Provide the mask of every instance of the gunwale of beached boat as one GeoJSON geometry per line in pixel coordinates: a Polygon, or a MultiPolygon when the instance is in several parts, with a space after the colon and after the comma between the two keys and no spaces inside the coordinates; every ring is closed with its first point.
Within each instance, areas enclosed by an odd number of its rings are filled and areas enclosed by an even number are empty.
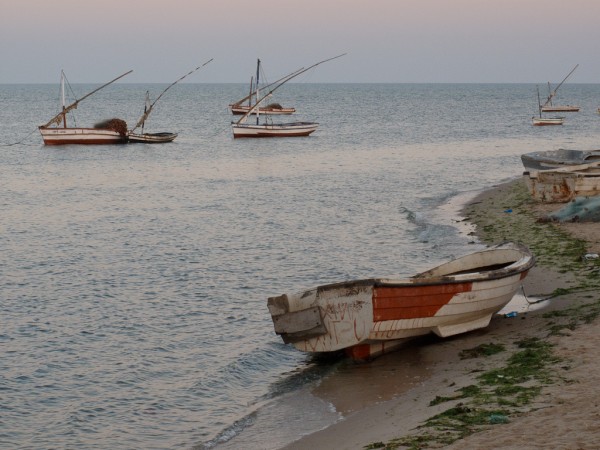
{"type": "Polygon", "coordinates": [[[501,309],[512,299],[528,272],[535,263],[535,258],[526,246],[509,242],[466,255],[406,279],[393,279],[379,278],[349,281],[324,285],[294,294],[286,294],[269,298],[267,303],[276,334],[299,350],[311,353],[325,353],[343,350],[354,359],[367,359],[392,350],[409,338],[431,333],[445,337],[488,326],[493,315],[501,309]]]}

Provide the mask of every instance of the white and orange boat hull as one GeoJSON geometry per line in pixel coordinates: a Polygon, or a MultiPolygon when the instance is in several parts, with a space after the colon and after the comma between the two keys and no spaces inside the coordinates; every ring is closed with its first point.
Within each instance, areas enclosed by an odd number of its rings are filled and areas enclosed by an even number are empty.
{"type": "Polygon", "coordinates": [[[406,339],[431,333],[445,337],[486,327],[494,314],[501,309],[512,299],[535,260],[527,248],[517,244],[508,243],[460,258],[405,280],[369,279],[326,285],[296,294],[269,298],[268,305],[276,332],[286,342],[305,352],[318,353],[344,350],[354,359],[367,359],[392,350],[406,339]]]}
{"type": "Polygon", "coordinates": [[[127,142],[127,136],[123,136],[119,133],[115,131],[105,129],[87,128],[47,128],[39,127],[45,145],[66,145],[70,144],[89,145],[98,145],[121,144],[127,142]]]}

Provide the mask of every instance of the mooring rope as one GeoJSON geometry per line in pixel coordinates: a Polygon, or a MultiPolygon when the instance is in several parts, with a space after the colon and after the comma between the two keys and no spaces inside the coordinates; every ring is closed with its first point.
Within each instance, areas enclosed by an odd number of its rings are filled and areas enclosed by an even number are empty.
{"type": "Polygon", "coordinates": [[[31,135],[37,131],[37,127],[36,129],[32,130],[28,135],[19,141],[14,143],[6,144],[2,143],[0,146],[7,147],[21,144],[24,145],[36,145],[34,144],[24,144],[24,143],[31,135]]]}

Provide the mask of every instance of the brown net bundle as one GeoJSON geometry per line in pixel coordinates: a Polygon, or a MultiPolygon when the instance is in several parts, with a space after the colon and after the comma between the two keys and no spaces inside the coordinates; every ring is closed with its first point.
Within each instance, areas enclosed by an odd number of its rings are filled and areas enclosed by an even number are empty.
{"type": "Polygon", "coordinates": [[[126,136],[128,131],[126,122],[124,120],[116,118],[112,118],[114,119],[109,119],[95,124],[93,128],[100,129],[104,129],[113,131],[117,132],[122,136],[126,136]]]}
{"type": "Polygon", "coordinates": [[[271,103],[267,105],[266,108],[271,109],[282,109],[282,106],[278,103],[271,103]]]}

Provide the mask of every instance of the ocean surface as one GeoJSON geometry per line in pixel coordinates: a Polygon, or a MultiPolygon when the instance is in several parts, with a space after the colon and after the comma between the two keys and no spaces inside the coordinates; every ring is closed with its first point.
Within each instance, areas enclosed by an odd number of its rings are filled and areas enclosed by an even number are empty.
{"type": "MultiPolygon", "coordinates": [[[[323,361],[284,345],[275,333],[266,305],[267,297],[348,279],[411,274],[481,247],[461,230],[456,200],[522,175],[521,153],[562,148],[590,149],[600,147],[600,84],[564,84],[556,102],[581,105],[580,113],[567,113],[564,126],[532,127],[530,118],[537,113],[537,96],[534,84],[328,84],[290,83],[278,91],[275,101],[298,109],[294,119],[320,122],[320,128],[308,138],[232,139],[228,104],[246,95],[246,84],[180,84],[172,88],[157,104],[146,126],[146,132],[172,131],[180,134],[173,143],[160,145],[76,146],[45,147],[36,128],[59,111],[59,85],[0,85],[0,449],[76,448],[96,449],[278,449],[308,433],[322,429],[363,406],[381,401],[427,376],[427,368],[419,364],[418,348],[361,365],[338,357],[323,361]]],[[[146,89],[154,99],[167,85],[128,84],[119,82],[82,101],[76,111],[76,126],[87,126],[115,116],[133,125],[141,114],[146,89]]],[[[71,85],[78,98],[99,85],[71,85]]]]}

